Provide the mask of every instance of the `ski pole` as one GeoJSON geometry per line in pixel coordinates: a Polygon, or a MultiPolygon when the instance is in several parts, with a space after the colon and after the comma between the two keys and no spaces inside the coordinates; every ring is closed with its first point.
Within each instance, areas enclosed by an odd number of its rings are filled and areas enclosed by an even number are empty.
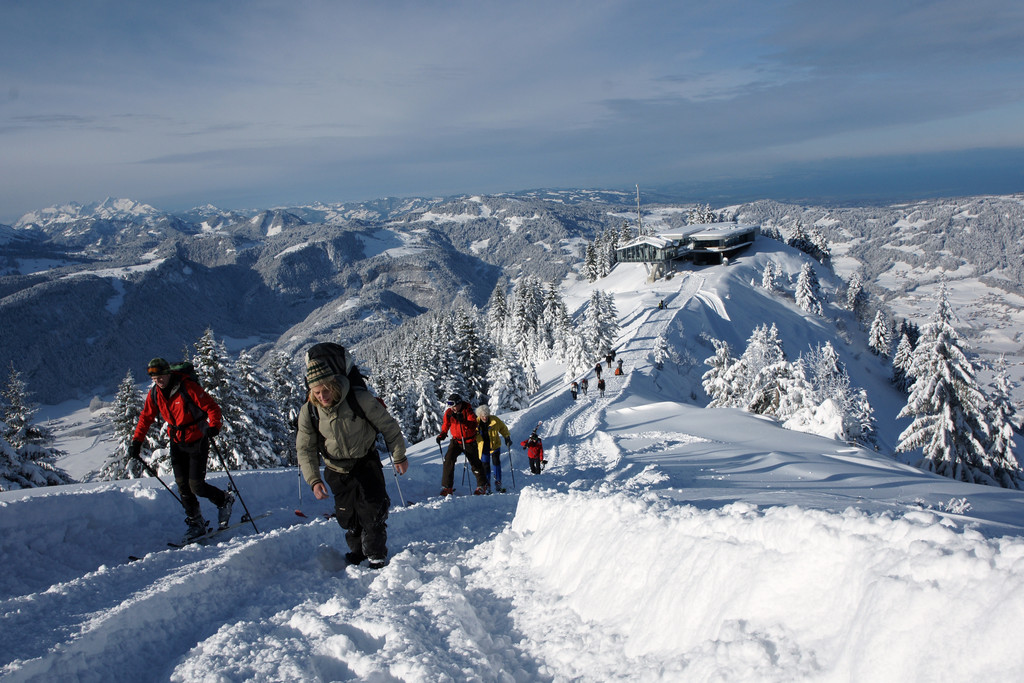
{"type": "Polygon", "coordinates": [[[511,443],[507,443],[508,459],[509,463],[508,464],[512,477],[513,490],[516,490],[515,480],[514,473],[515,469],[512,463],[511,452],[511,443]]]}
{"type": "Polygon", "coordinates": [[[139,456],[133,456],[142,464],[144,468],[151,476],[155,477],[174,498],[184,507],[184,505],[179,496],[161,479],[156,471],[144,460],[139,456]]]}
{"type": "Polygon", "coordinates": [[[242,505],[249,522],[253,527],[256,533],[260,533],[254,522],[254,521],[240,492],[234,481],[229,468],[219,448],[213,438],[210,438],[210,442],[228,476],[232,489],[238,494],[238,498],[242,505]]]}
{"type": "Polygon", "coordinates": [[[397,469],[393,455],[389,446],[388,445],[387,449],[392,466],[397,489],[399,494],[400,499],[403,505],[403,507],[408,505],[405,500],[401,488],[398,477],[397,469]]]}

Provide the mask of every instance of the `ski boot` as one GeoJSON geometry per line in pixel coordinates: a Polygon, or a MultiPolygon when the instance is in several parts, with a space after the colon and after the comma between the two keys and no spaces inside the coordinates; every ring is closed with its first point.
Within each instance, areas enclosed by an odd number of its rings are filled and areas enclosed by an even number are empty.
{"type": "Polygon", "coordinates": [[[189,517],[185,520],[188,526],[185,537],[186,542],[191,541],[204,535],[209,532],[208,523],[200,514],[193,517],[189,517]]]}
{"type": "Polygon", "coordinates": [[[219,529],[225,529],[229,524],[233,504],[235,500],[235,496],[233,492],[228,490],[223,504],[217,508],[218,512],[218,525],[219,529]]]}

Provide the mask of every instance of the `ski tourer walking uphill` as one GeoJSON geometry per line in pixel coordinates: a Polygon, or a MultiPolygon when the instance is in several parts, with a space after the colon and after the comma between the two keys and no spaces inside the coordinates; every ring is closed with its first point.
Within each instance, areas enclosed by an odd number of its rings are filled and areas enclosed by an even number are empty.
{"type": "Polygon", "coordinates": [[[218,511],[218,527],[227,527],[235,496],[229,491],[221,490],[205,481],[211,439],[218,434],[222,425],[221,409],[214,399],[196,382],[181,372],[172,372],[171,366],[165,359],[157,357],[150,361],[147,371],[155,384],[147,395],[129,449],[130,457],[140,460],[141,447],[151,426],[158,415],[167,423],[170,440],[170,458],[174,476],[187,517],[185,521],[188,526],[186,540],[197,538],[208,532],[208,524],[202,514],[198,497],[202,496],[214,503],[218,511]]]}
{"type": "Polygon", "coordinates": [[[438,445],[451,433],[451,440],[444,456],[442,475],[442,487],[440,495],[445,496],[454,493],[454,471],[459,455],[464,453],[476,479],[477,487],[474,491],[475,495],[487,494],[489,490],[484,468],[477,453],[477,422],[475,413],[469,404],[463,401],[458,394],[451,394],[448,399],[448,407],[444,413],[441,432],[436,438],[438,445]]]}
{"type": "Polygon", "coordinates": [[[488,488],[491,483],[492,465],[494,474],[494,491],[505,492],[502,482],[501,459],[501,440],[504,439],[506,446],[511,446],[511,435],[505,423],[498,416],[491,415],[489,407],[485,404],[477,407],[476,411],[478,426],[476,438],[481,462],[486,473],[488,488]]]}
{"type": "Polygon", "coordinates": [[[577,382],[573,381],[570,386],[570,391],[573,401],[577,400],[579,386],[577,382]]]}
{"type": "Polygon", "coordinates": [[[596,377],[600,380],[602,372],[602,365],[600,361],[595,365],[594,371],[595,370],[596,377]]]}
{"type": "Polygon", "coordinates": [[[531,472],[535,474],[540,474],[543,469],[543,465],[547,463],[543,458],[543,444],[535,429],[530,435],[528,439],[521,442],[521,446],[527,451],[531,472]]]}
{"type": "Polygon", "coordinates": [[[606,384],[604,379],[599,379],[597,386],[599,391],[599,396],[603,398],[605,393],[606,384]]]}
{"type": "MultiPolygon", "coordinates": [[[[299,412],[296,444],[299,464],[304,478],[317,500],[328,498],[328,485],[333,494],[337,521],[344,530],[349,552],[344,556],[349,564],[357,564],[367,559],[369,568],[380,569],[387,563],[387,520],[390,503],[380,458],[376,449],[377,430],[383,435],[392,456],[396,474],[404,474],[408,468],[405,442],[399,425],[383,404],[365,389],[354,387],[346,374],[337,374],[323,360],[307,359],[306,379],[310,394],[299,412]],[[325,461],[323,478],[320,473],[320,453],[325,461]]],[[[342,362],[349,371],[354,368],[346,350],[342,362]]]]}

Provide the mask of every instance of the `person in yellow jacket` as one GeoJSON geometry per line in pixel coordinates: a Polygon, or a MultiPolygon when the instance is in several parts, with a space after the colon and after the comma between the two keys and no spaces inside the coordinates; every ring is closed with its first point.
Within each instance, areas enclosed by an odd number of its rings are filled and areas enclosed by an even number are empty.
{"type": "Polygon", "coordinates": [[[488,406],[484,404],[477,407],[476,411],[478,427],[476,439],[481,462],[484,467],[489,489],[491,484],[492,462],[494,473],[494,490],[498,492],[505,492],[506,489],[502,486],[501,459],[501,438],[505,440],[506,447],[511,445],[510,433],[505,423],[499,418],[491,414],[488,406]]]}

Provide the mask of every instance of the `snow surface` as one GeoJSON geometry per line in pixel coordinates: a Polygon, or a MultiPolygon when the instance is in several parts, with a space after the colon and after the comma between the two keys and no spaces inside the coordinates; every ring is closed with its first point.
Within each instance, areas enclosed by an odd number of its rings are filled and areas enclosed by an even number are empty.
{"type": "MultiPolygon", "coordinates": [[[[705,410],[686,402],[689,392],[676,373],[651,367],[654,338],[699,313],[725,326],[746,324],[719,270],[749,277],[735,265],[646,285],[638,268],[621,268],[595,286],[615,293],[623,327],[618,352],[628,373],[609,380],[604,399],[595,390],[573,402],[555,365],[541,367],[544,387],[527,409],[503,416],[519,441],[539,422],[549,464],[542,475],[531,475],[521,448],[504,457],[509,494],[474,497],[456,470],[457,497],[439,500],[440,452],[432,440],[413,446],[400,495],[389,467],[391,563],[381,571],[342,566],[343,533],[322,515],[330,506],[313,500],[294,468],[233,473],[249,510],[271,516],[205,544],[174,550],[164,544],[184,531],[181,510],[157,481],[149,479],[0,493],[1,616],[0,675],[5,681],[319,681],[611,681],[996,681],[1019,680],[1024,654],[1017,642],[1024,618],[1024,493],[954,482],[897,463],[888,456],[820,436],[787,430],[769,420],[733,410],[705,410]],[[720,318],[727,305],[734,323],[720,318]]],[[[565,298],[585,302],[592,286],[575,284],[565,298]]],[[[223,487],[223,472],[209,478],[223,487]]]]}

